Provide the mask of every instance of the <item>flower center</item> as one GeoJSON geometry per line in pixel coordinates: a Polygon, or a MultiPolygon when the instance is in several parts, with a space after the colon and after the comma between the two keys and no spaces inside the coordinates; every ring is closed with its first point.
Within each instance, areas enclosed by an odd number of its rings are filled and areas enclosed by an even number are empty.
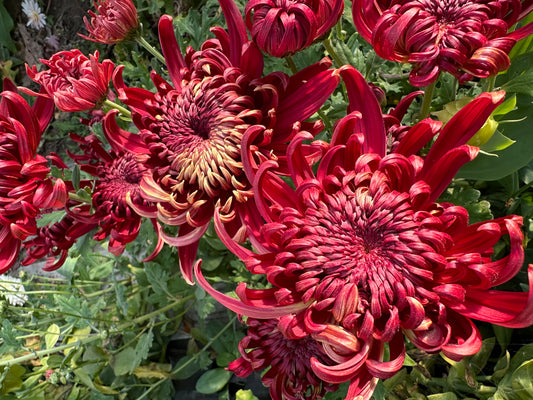
{"type": "Polygon", "coordinates": [[[171,166],[166,176],[172,191],[184,194],[199,190],[211,197],[218,197],[223,192],[245,190],[244,175],[240,158],[240,145],[242,136],[248,125],[239,115],[254,109],[251,99],[240,94],[241,89],[238,84],[225,81],[223,75],[192,80],[182,88],[181,92],[171,91],[161,98],[161,114],[157,117],[158,135],[163,145],[163,153],[171,166]]]}
{"type": "Polygon", "coordinates": [[[93,198],[97,198],[95,205],[102,201],[111,201],[120,206],[127,207],[125,198],[128,191],[133,200],[140,196],[140,192],[139,183],[143,174],[147,169],[141,162],[137,161],[134,154],[130,153],[127,153],[117,158],[110,164],[100,166],[98,173],[100,179],[93,198]]]}
{"type": "MultiPolygon", "coordinates": [[[[340,175],[334,178],[338,185],[319,189],[314,186],[300,193],[300,202],[306,205],[303,212],[290,208],[280,210],[278,229],[273,238],[278,248],[272,267],[267,269],[268,280],[274,285],[281,288],[287,288],[304,302],[313,301],[324,304],[320,308],[335,306],[340,312],[334,316],[340,321],[348,314],[355,312],[363,315],[368,311],[375,320],[390,314],[395,307],[398,312],[408,306],[406,297],[415,298],[425,304],[439,300],[426,282],[431,282],[435,271],[445,265],[445,259],[441,254],[452,244],[448,235],[423,226],[411,205],[409,194],[390,190],[393,185],[388,176],[378,170],[373,172],[364,171],[340,175]],[[356,294],[346,295],[347,288],[352,288],[356,294]]],[[[276,227],[267,225],[265,232],[271,232],[276,227]]]]}
{"type": "Polygon", "coordinates": [[[421,7],[432,15],[436,17],[438,22],[442,24],[455,24],[464,19],[465,15],[465,6],[473,1],[469,0],[440,0],[436,1],[426,0],[419,0],[421,7]]]}

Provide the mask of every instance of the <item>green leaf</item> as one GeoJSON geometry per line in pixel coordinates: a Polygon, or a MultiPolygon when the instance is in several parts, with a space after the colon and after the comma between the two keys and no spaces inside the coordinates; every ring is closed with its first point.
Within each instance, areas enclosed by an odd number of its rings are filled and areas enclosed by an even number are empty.
{"type": "Polygon", "coordinates": [[[450,392],[448,392],[444,393],[434,394],[427,396],[427,400],[458,400],[457,397],[454,393],[450,392]]]}
{"type": "Polygon", "coordinates": [[[523,400],[531,400],[533,397],[533,360],[529,360],[521,365],[513,374],[511,380],[513,389],[518,397],[523,400]]]}
{"type": "Polygon", "coordinates": [[[211,363],[211,361],[208,356],[205,352],[201,352],[194,355],[188,355],[181,358],[178,361],[175,366],[172,375],[174,379],[180,379],[178,380],[186,379],[190,377],[200,370],[207,368],[211,363]]]}
{"type": "Polygon", "coordinates": [[[79,382],[86,386],[90,389],[95,389],[92,379],[89,374],[85,371],[85,369],[81,367],[82,368],[77,368],[73,371],[76,377],[78,378],[79,382]]]}
{"type": "Polygon", "coordinates": [[[70,314],[65,317],[66,321],[73,324],[79,328],[83,328],[89,326],[88,320],[92,319],[92,314],[88,305],[85,301],[82,303],[78,297],[72,296],[68,297],[61,295],[55,295],[54,298],[57,305],[60,311],[66,314],[70,314]]]}
{"type": "Polygon", "coordinates": [[[515,141],[510,139],[504,135],[500,131],[496,131],[492,136],[487,142],[480,146],[480,150],[489,153],[500,151],[505,149],[515,143],[515,141]]]}
{"type": "Polygon", "coordinates": [[[58,210],[60,211],[55,211],[44,214],[42,214],[41,218],[40,218],[36,220],[37,226],[39,228],[49,225],[52,225],[61,221],[66,214],[67,213],[63,210],[58,210]]]}
{"type": "Polygon", "coordinates": [[[500,346],[503,350],[507,349],[507,347],[511,342],[511,340],[513,329],[496,325],[493,325],[492,327],[496,336],[496,338],[500,346]]]}
{"type": "Polygon", "coordinates": [[[222,389],[227,383],[230,379],[233,373],[222,368],[216,368],[207,371],[200,377],[196,383],[196,391],[203,394],[210,394],[215,393],[222,389]]]}
{"type": "Polygon", "coordinates": [[[527,94],[533,97],[533,71],[529,70],[519,75],[502,85],[501,89],[507,92],[512,93],[520,93],[527,94]]]}
{"type": "Polygon", "coordinates": [[[16,364],[9,367],[2,367],[1,371],[0,382],[0,394],[4,395],[11,392],[15,391],[23,386],[23,381],[21,377],[27,370],[21,365],[16,364]]]}
{"type": "Polygon", "coordinates": [[[111,365],[116,376],[125,375],[132,372],[137,365],[135,364],[137,357],[136,350],[132,347],[128,347],[114,356],[111,360],[111,365]]]}
{"type": "Polygon", "coordinates": [[[8,319],[4,319],[2,323],[2,328],[0,331],[0,338],[4,339],[0,349],[0,354],[6,353],[10,351],[16,350],[19,348],[20,344],[19,340],[15,337],[17,336],[12,324],[8,319]]]}
{"type": "Polygon", "coordinates": [[[45,341],[46,349],[50,349],[54,347],[58,340],[60,335],[60,329],[58,325],[54,324],[53,324],[48,327],[47,332],[44,337],[45,341]]]}
{"type": "Polygon", "coordinates": [[[148,358],[149,351],[152,345],[153,340],[154,336],[151,329],[149,332],[142,334],[135,348],[136,356],[134,362],[130,367],[130,373],[146,359],[148,358]]]}
{"type": "Polygon", "coordinates": [[[168,290],[167,283],[170,278],[168,273],[162,269],[162,266],[157,264],[145,269],[147,278],[151,285],[153,290],[156,294],[165,295],[165,294],[171,296],[168,290]]]}
{"type": "Polygon", "coordinates": [[[239,357],[234,354],[229,352],[224,352],[217,355],[216,360],[217,366],[226,368],[232,361],[239,357]]]}
{"type": "Polygon", "coordinates": [[[513,95],[505,99],[505,101],[496,108],[491,115],[494,117],[497,116],[504,115],[514,110],[516,106],[516,95],[513,95]]]}
{"type": "Polygon", "coordinates": [[[472,161],[464,165],[458,172],[457,177],[469,179],[482,180],[498,180],[508,175],[526,165],[533,159],[533,136],[531,133],[531,119],[533,115],[533,105],[531,96],[517,95],[517,100],[520,108],[506,115],[510,119],[519,119],[525,116],[529,117],[522,121],[500,125],[503,134],[516,143],[496,153],[498,157],[496,157],[480,154],[472,161]]]}
{"type": "Polygon", "coordinates": [[[11,52],[16,53],[17,49],[11,37],[11,33],[10,33],[14,26],[13,20],[1,1],[0,4],[0,45],[3,45],[8,48],[11,52]]]}
{"type": "Polygon", "coordinates": [[[483,340],[482,344],[482,348],[474,355],[468,358],[468,364],[470,368],[470,374],[475,377],[480,373],[487,363],[494,348],[496,343],[496,338],[493,337],[483,340]]]}

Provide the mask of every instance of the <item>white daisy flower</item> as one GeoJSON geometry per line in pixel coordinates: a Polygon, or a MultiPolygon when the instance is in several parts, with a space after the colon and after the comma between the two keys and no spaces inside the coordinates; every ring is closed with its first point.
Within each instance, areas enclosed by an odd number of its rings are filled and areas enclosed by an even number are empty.
{"type": "Polygon", "coordinates": [[[28,19],[27,26],[30,26],[36,29],[40,29],[46,25],[46,16],[42,13],[39,5],[36,0],[24,0],[22,3],[22,9],[24,13],[28,19]]]}
{"type": "Polygon", "coordinates": [[[22,306],[28,300],[28,296],[25,293],[25,289],[21,282],[22,282],[20,278],[13,277],[6,275],[2,275],[0,278],[0,296],[4,297],[11,305],[16,306],[22,306]]]}

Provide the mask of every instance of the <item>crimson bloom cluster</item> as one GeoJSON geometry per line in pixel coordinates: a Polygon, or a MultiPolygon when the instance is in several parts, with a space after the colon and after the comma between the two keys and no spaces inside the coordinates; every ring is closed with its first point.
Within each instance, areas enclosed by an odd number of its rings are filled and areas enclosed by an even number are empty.
{"type": "MultiPolygon", "coordinates": [[[[326,57],[290,75],[280,71],[264,73],[264,53],[277,57],[289,56],[324,38],[344,13],[344,1],[302,0],[249,0],[242,15],[233,0],[219,0],[228,28],[212,27],[213,36],[196,49],[179,47],[170,15],[161,16],[158,27],[160,46],[168,75],[151,72],[152,89],[142,88],[126,82],[123,65],[99,59],[98,51],[88,57],[77,50],[63,51],[42,62],[44,69],[27,66],[27,75],[42,87],[39,93],[21,87],[22,92],[37,96],[32,108],[6,80],[0,103],[0,245],[0,273],[13,266],[22,247],[26,248],[25,266],[46,257],[46,271],[61,267],[71,246],[90,231],[96,241],[108,240],[108,251],[119,256],[138,236],[143,219],[150,219],[158,240],[145,261],[152,260],[165,244],[177,248],[182,276],[190,285],[196,281],[223,305],[242,316],[249,330],[239,346],[241,357],[229,364],[229,370],[242,377],[267,368],[262,378],[274,400],[318,399],[349,381],[347,399],[370,399],[379,379],[390,378],[404,365],[407,341],[426,353],[440,353],[455,361],[480,351],[482,337],[473,319],[516,329],[533,324],[533,267],[528,268],[529,292],[509,292],[492,289],[512,279],[524,267],[522,217],[513,215],[469,225],[469,214],[463,207],[438,200],[462,165],[474,159],[480,150],[467,144],[506,96],[502,91],[482,93],[444,124],[427,117],[412,126],[401,123],[417,92],[413,92],[385,115],[380,107],[381,93],[352,66],[334,66],[326,57]],[[54,106],[65,112],[89,111],[103,127],[103,139],[92,133],[70,135],[79,151],[70,153],[68,162],[53,154],[48,158],[62,171],[70,163],[93,178],[68,181],[51,177],[46,158],[37,154],[37,145],[53,114],[54,106]],[[203,275],[196,251],[211,222],[224,245],[242,261],[250,273],[264,278],[268,288],[258,289],[240,283],[233,298],[214,289],[203,275]],[[326,124],[313,117],[335,91],[343,88],[349,103],[346,114],[334,122],[330,141],[316,140],[326,124]],[[59,209],[66,214],[60,222],[36,228],[39,216],[59,209]],[[509,244],[509,255],[494,260],[494,247],[503,237],[509,244]],[[132,122],[128,131],[117,121],[119,116],[132,122]]],[[[423,1],[353,0],[352,14],[356,28],[382,58],[414,64],[409,80],[414,87],[430,85],[445,71],[462,81],[494,75],[510,66],[508,54],[517,41],[533,32],[533,22],[511,32],[511,28],[533,9],[533,1],[423,1]]],[[[99,0],[85,21],[90,41],[111,44],[140,37],[140,24],[132,1],[99,0]]]]}

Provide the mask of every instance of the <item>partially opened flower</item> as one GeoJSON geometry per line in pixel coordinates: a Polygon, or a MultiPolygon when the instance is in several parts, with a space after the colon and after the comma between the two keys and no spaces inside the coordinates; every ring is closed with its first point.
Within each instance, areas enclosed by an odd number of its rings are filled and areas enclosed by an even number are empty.
{"type": "MultiPolygon", "coordinates": [[[[113,80],[120,99],[131,108],[133,121],[140,131],[140,136],[147,144],[154,167],[153,174],[146,174],[141,183],[144,198],[159,203],[157,218],[165,224],[180,226],[177,238],[170,237],[161,232],[168,243],[179,248],[180,264],[185,279],[192,283],[192,267],[200,238],[206,230],[216,210],[232,236],[243,238],[245,231],[242,221],[253,207],[251,180],[260,163],[270,159],[276,159],[281,169],[286,169],[286,150],[289,142],[301,128],[316,134],[324,127],[321,122],[302,122],[318,110],[338,84],[339,79],[336,72],[328,69],[332,62],[323,60],[290,77],[279,72],[262,77],[263,58],[258,48],[248,40],[243,19],[232,0],[219,0],[227,20],[228,31],[218,28],[212,28],[217,38],[206,41],[200,50],[187,49],[186,56],[182,55],[177,43],[170,16],[162,16],[159,25],[159,35],[172,85],[153,71],[151,76],[158,92],[124,86],[119,68],[113,80]]],[[[323,145],[305,145],[308,158],[313,159],[320,154],[323,145]]],[[[119,141],[139,140],[139,135],[124,135],[119,141]]]]}
{"type": "Polygon", "coordinates": [[[463,82],[475,77],[487,78],[507,69],[510,63],[508,54],[517,41],[533,33],[533,22],[517,30],[510,32],[514,25],[528,14],[533,8],[533,2],[516,0],[402,0],[398,1],[386,0],[353,0],[353,17],[356,28],[365,40],[372,44],[377,54],[384,59],[413,64],[410,81],[414,86],[425,86],[435,81],[441,71],[448,72],[463,82]]]}
{"type": "Polygon", "coordinates": [[[41,136],[53,116],[53,102],[42,97],[37,98],[32,108],[16,91],[15,87],[4,81],[6,90],[0,94],[0,257],[0,273],[6,272],[15,262],[19,253],[22,241],[37,232],[36,220],[42,209],[62,207],[66,201],[66,190],[64,182],[59,179],[54,181],[49,176],[50,170],[46,159],[36,153],[41,136]]]}
{"type": "Polygon", "coordinates": [[[287,337],[284,333],[284,322],[277,319],[261,320],[249,317],[246,321],[248,328],[247,334],[239,343],[240,358],[230,363],[228,369],[240,377],[246,377],[254,371],[266,370],[261,379],[264,385],[269,387],[272,400],[313,400],[322,398],[326,392],[336,390],[338,386],[321,380],[312,370],[310,361],[312,357],[327,365],[333,364],[322,348],[321,344],[308,335],[287,337]]]}
{"type": "MultiPolygon", "coordinates": [[[[140,210],[141,214],[145,213],[152,214],[156,212],[156,206],[143,198],[141,194],[140,182],[144,174],[149,171],[148,158],[148,150],[141,141],[120,143],[110,138],[111,134],[116,132],[119,136],[121,130],[116,123],[114,116],[118,111],[112,110],[104,119],[103,127],[106,137],[110,139],[111,150],[106,151],[98,138],[94,134],[84,137],[71,133],[71,138],[78,143],[84,154],[80,155],[70,154],[83,171],[87,172],[96,178],[92,194],[92,204],[82,204],[69,208],[68,212],[75,220],[90,225],[99,227],[93,238],[99,242],[109,237],[109,243],[108,250],[115,255],[120,255],[124,250],[126,245],[137,238],[143,218],[136,210],[140,210]]],[[[150,260],[157,255],[163,244],[159,237],[152,255],[146,257],[144,261],[150,260]]],[[[157,232],[159,232],[156,220],[152,218],[152,222],[157,232]]]]}
{"type": "MultiPolygon", "coordinates": [[[[238,300],[214,291],[196,268],[198,282],[220,302],[239,314],[264,319],[295,315],[294,332],[305,331],[321,344],[334,366],[311,357],[312,369],[321,380],[335,384],[350,380],[349,399],[359,395],[368,400],[378,379],[391,377],[401,368],[405,357],[404,336],[418,348],[430,353],[442,352],[454,361],[476,353],[481,347],[481,336],[471,318],[509,327],[524,327],[533,323],[533,288],[527,293],[504,292],[490,289],[509,280],[521,269],[524,259],[520,216],[511,216],[469,225],[467,211],[462,207],[436,201],[461,166],[475,157],[479,149],[465,144],[504,98],[503,92],[483,93],[458,113],[441,129],[441,123],[427,119],[410,128],[393,151],[387,150],[385,124],[374,94],[361,75],[351,67],[343,67],[340,73],[345,82],[350,102],[349,114],[336,123],[330,147],[321,160],[315,172],[304,160],[301,144],[310,136],[300,132],[291,144],[287,156],[294,188],[274,173],[275,162],[267,161],[261,166],[254,182],[254,194],[260,215],[248,221],[254,252],[231,241],[217,216],[215,226],[223,242],[241,259],[252,273],[265,275],[272,288],[256,290],[241,285],[237,288],[238,300]],[[499,260],[492,260],[493,247],[504,235],[510,240],[510,254],[499,260]],[[425,158],[416,154],[437,134],[437,138],[425,158]],[[383,358],[387,346],[389,359],[383,358]]],[[[533,283],[532,266],[529,271],[530,287],[533,283]]]]}
{"type": "Polygon", "coordinates": [[[89,33],[88,36],[80,34],[80,36],[86,39],[101,43],[112,44],[131,39],[138,33],[140,27],[136,8],[131,0],[98,0],[93,2],[97,12],[89,10],[90,22],[87,17],[83,18],[86,28],[89,33]]]}
{"type": "MultiPolygon", "coordinates": [[[[54,100],[55,105],[61,110],[69,112],[86,111],[101,107],[102,103],[106,100],[108,94],[110,82],[114,67],[113,62],[108,59],[98,62],[99,55],[97,51],[88,58],[78,49],[68,51],[62,51],[55,54],[48,60],[39,60],[48,68],[38,72],[36,66],[30,67],[26,66],[27,75],[44,88],[48,97],[54,100]]],[[[27,89],[24,89],[25,93],[36,94],[27,89]]]]}
{"type": "Polygon", "coordinates": [[[63,265],[67,258],[70,249],[80,237],[86,234],[96,227],[97,223],[88,224],[74,219],[70,214],[66,214],[60,221],[38,228],[35,236],[30,239],[23,242],[23,246],[26,250],[27,254],[20,264],[25,265],[29,265],[38,260],[46,257],[46,262],[43,270],[48,271],[52,271],[57,269],[63,265]]]}
{"type": "Polygon", "coordinates": [[[255,43],[265,52],[275,57],[283,57],[300,51],[307,47],[326,33],[339,21],[344,9],[344,0],[252,0],[247,2],[245,9],[246,24],[255,43]]]}

